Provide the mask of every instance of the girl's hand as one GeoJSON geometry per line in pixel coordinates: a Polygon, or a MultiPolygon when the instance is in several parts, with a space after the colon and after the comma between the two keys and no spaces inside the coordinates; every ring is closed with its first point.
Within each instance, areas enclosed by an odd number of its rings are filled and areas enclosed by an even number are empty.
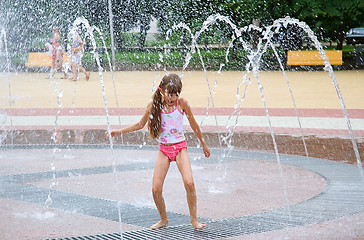
{"type": "Polygon", "coordinates": [[[206,143],[204,141],[202,144],[204,154],[206,158],[210,157],[210,151],[206,143]]]}
{"type": "MultiPolygon", "coordinates": [[[[121,130],[113,130],[109,133],[111,133],[111,137],[120,136],[121,134],[121,130]]],[[[109,134],[107,130],[105,133],[106,137],[107,140],[109,138],[109,134]]]]}

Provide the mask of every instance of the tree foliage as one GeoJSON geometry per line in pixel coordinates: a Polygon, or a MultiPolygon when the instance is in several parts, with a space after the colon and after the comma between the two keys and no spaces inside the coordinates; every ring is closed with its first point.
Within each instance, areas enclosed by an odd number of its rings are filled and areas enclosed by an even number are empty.
{"type": "MultiPolygon", "coordinates": [[[[271,24],[275,19],[288,16],[304,21],[309,25],[322,40],[327,39],[338,42],[338,49],[342,47],[345,34],[351,27],[361,27],[364,23],[364,0],[358,0],[243,0],[131,0],[111,0],[112,4],[113,22],[115,32],[116,46],[120,49],[123,45],[122,33],[134,28],[139,28],[139,48],[143,50],[145,43],[145,36],[152,18],[156,18],[159,22],[159,30],[163,36],[175,23],[184,22],[194,31],[200,28],[203,22],[212,14],[219,14],[229,17],[233,23],[240,27],[251,24],[254,20],[258,20],[262,26],[271,24]]],[[[58,26],[64,35],[77,17],[83,16],[107,34],[109,30],[109,17],[108,0],[60,0],[56,1],[44,0],[31,1],[23,0],[0,0],[2,8],[0,14],[2,25],[8,33],[10,45],[20,49],[27,49],[35,38],[46,35],[51,36],[51,26],[58,26]]],[[[218,31],[226,35],[232,34],[223,26],[217,26],[218,31]]],[[[210,33],[216,34],[215,30],[210,33]]]]}

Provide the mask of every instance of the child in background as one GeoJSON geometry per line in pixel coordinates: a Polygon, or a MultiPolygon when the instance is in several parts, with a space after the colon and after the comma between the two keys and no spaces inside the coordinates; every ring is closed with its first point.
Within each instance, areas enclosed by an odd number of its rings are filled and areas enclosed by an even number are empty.
{"type": "Polygon", "coordinates": [[[71,69],[73,73],[73,77],[69,80],[77,81],[78,75],[78,69],[84,73],[86,77],[87,82],[88,81],[90,77],[90,74],[88,73],[87,72],[82,65],[82,61],[81,61],[84,54],[83,46],[83,42],[81,38],[78,33],[74,32],[74,39],[71,46],[71,69]]]}
{"type": "MultiPolygon", "coordinates": [[[[187,202],[189,207],[191,224],[196,229],[201,229],[205,228],[206,224],[202,224],[197,221],[197,200],[195,187],[190,162],[187,153],[187,146],[183,130],[183,115],[185,114],[194,132],[201,143],[205,157],[210,157],[210,151],[204,140],[199,126],[194,118],[189,104],[185,98],[179,98],[182,87],[182,82],[178,75],[174,74],[164,76],[153,96],[152,100],[148,105],[144,114],[139,122],[125,128],[118,130],[112,130],[110,134],[112,137],[142,129],[148,121],[149,134],[152,139],[158,139],[159,143],[159,150],[153,176],[153,184],[152,188],[153,198],[162,220],[149,227],[152,229],[156,229],[164,227],[168,225],[168,219],[164,199],[162,195],[164,181],[171,162],[176,162],[178,168],[182,176],[187,196],[187,202]]],[[[109,133],[106,131],[107,138],[109,133]]]]}
{"type": "Polygon", "coordinates": [[[50,43],[46,43],[46,49],[48,50],[48,54],[52,59],[52,63],[50,72],[49,76],[45,77],[48,79],[49,78],[53,78],[54,75],[56,71],[57,67],[56,64],[57,66],[56,60],[57,62],[57,42],[60,42],[61,40],[61,35],[58,27],[54,26],[53,29],[53,36],[50,43]]]}
{"type": "Polygon", "coordinates": [[[52,58],[52,62],[52,67],[51,67],[49,75],[45,78],[50,79],[53,74],[53,60],[52,55],[53,57],[53,47],[51,43],[49,42],[48,41],[45,45],[45,47],[47,51],[47,55],[51,58],[52,58]]]}
{"type": "Polygon", "coordinates": [[[55,44],[55,50],[56,54],[54,68],[51,69],[54,71],[51,71],[51,78],[53,78],[58,68],[62,71],[64,75],[63,78],[65,78],[67,77],[65,69],[64,70],[63,65],[64,55],[63,57],[64,51],[59,40],[57,40],[55,44]]]}

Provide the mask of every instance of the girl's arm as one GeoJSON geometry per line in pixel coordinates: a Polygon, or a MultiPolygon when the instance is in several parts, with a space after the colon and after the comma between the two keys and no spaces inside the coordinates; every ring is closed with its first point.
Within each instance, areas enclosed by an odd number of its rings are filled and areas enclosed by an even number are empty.
{"type": "Polygon", "coordinates": [[[80,42],[79,50],[83,51],[82,52],[82,55],[84,55],[83,42],[81,38],[81,44],[80,42]]]}
{"type": "Polygon", "coordinates": [[[187,101],[186,99],[180,98],[178,102],[179,102],[182,109],[186,115],[187,118],[192,129],[199,140],[203,148],[203,151],[205,155],[205,157],[209,157],[210,155],[210,151],[208,147],[203,138],[203,136],[199,126],[194,117],[190,106],[187,101]]]}
{"type": "MultiPolygon", "coordinates": [[[[112,137],[119,136],[122,134],[140,130],[140,129],[144,128],[144,127],[148,121],[150,113],[150,108],[151,104],[149,104],[144,114],[140,120],[140,121],[134,124],[129,126],[122,129],[114,130],[111,131],[111,135],[112,137]]],[[[106,130],[105,135],[106,133],[106,137],[108,137],[108,133],[106,130]]]]}

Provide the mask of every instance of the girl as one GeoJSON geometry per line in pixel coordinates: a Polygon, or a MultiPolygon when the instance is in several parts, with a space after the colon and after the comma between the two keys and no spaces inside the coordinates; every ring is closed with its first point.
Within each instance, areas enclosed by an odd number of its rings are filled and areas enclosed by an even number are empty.
{"type": "Polygon", "coordinates": [[[56,27],[53,27],[53,37],[51,40],[51,47],[50,46],[46,44],[47,50],[48,48],[50,52],[51,51],[51,55],[48,51],[48,55],[50,55],[52,59],[51,71],[50,72],[49,76],[45,77],[48,79],[53,77],[55,70],[56,72],[56,68],[57,62],[56,64],[57,56],[57,49],[56,51],[57,46],[56,45],[57,41],[61,41],[61,35],[58,27],[54,26],[56,27]],[[49,49],[53,49],[51,50],[49,49]]]}
{"type": "MultiPolygon", "coordinates": [[[[156,229],[164,227],[168,225],[168,219],[166,211],[164,199],[162,195],[164,181],[171,162],[175,161],[182,176],[187,195],[187,201],[190,213],[190,218],[192,226],[197,229],[203,229],[207,224],[202,224],[197,221],[196,192],[190,162],[187,153],[187,146],[183,130],[183,115],[184,113],[189,121],[191,127],[201,143],[205,157],[209,157],[210,153],[209,149],[204,140],[199,126],[194,118],[189,104],[185,98],[179,98],[182,87],[182,82],[178,75],[174,74],[164,76],[153,96],[151,101],[148,105],[144,114],[139,122],[125,128],[118,130],[111,130],[111,136],[113,137],[130,132],[140,130],[148,123],[149,134],[152,139],[158,139],[159,143],[159,150],[153,176],[153,184],[152,188],[153,198],[160,215],[161,221],[151,226],[150,229],[156,229]]],[[[107,137],[109,132],[106,132],[107,137]]]]}
{"type": "Polygon", "coordinates": [[[63,67],[63,62],[64,56],[63,52],[64,52],[59,40],[57,40],[55,45],[56,49],[56,54],[55,67],[56,68],[52,69],[51,77],[49,78],[53,78],[58,68],[62,71],[64,75],[63,78],[65,79],[67,77],[66,72],[63,67]]]}
{"type": "Polygon", "coordinates": [[[84,73],[86,77],[86,81],[88,81],[90,77],[90,75],[85,69],[82,65],[82,58],[84,54],[83,46],[83,42],[81,38],[78,33],[74,32],[73,38],[74,38],[72,43],[71,50],[71,68],[73,75],[73,77],[69,80],[76,81],[77,81],[77,71],[78,69],[84,73]]]}
{"type": "Polygon", "coordinates": [[[52,57],[53,60],[56,60],[56,45],[57,41],[61,41],[61,35],[58,27],[53,27],[53,31],[52,46],[53,50],[52,57]]]}

